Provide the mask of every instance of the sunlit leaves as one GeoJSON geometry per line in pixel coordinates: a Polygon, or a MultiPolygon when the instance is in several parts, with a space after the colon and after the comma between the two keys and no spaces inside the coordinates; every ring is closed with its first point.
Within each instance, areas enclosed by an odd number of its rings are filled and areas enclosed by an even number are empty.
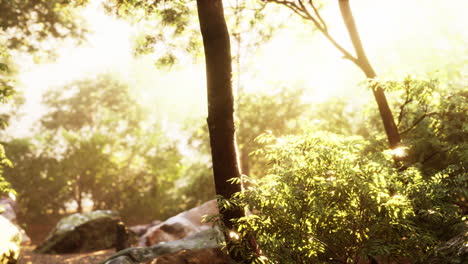
{"type": "Polygon", "coordinates": [[[158,68],[172,66],[192,56],[196,57],[201,52],[201,40],[198,34],[198,24],[196,24],[196,12],[195,3],[183,0],[171,1],[125,1],[117,0],[105,4],[108,11],[114,12],[118,15],[130,21],[138,29],[134,43],[134,53],[136,56],[144,54],[154,56],[155,64],[158,68]]]}
{"type": "Polygon", "coordinates": [[[73,9],[87,2],[88,1],[67,1],[55,0],[51,1],[47,0],[33,1],[29,0],[23,1],[12,0],[10,1],[0,1],[0,27],[1,29],[0,36],[6,38],[6,46],[9,48],[23,50],[29,52],[35,52],[42,48],[40,42],[51,38],[62,38],[70,36],[77,38],[81,38],[86,30],[79,25],[81,21],[75,15],[73,9]]]}
{"type": "Polygon", "coordinates": [[[254,234],[270,263],[303,263],[331,261],[332,260],[346,262],[353,259],[364,258],[368,256],[399,256],[406,245],[401,239],[402,234],[410,234],[414,228],[410,219],[415,215],[414,205],[408,196],[408,191],[416,189],[422,180],[416,169],[399,173],[393,168],[392,158],[379,153],[366,156],[362,154],[368,143],[359,137],[349,138],[326,133],[312,133],[302,136],[294,136],[278,139],[270,134],[265,134],[257,139],[266,145],[260,152],[271,162],[270,173],[240,194],[239,199],[255,214],[239,219],[239,229],[244,234],[254,234]],[[407,184],[411,180],[413,184],[407,184]]]}
{"type": "MultiPolygon", "coordinates": [[[[7,167],[11,167],[12,165],[11,161],[6,157],[4,148],[0,143],[0,195],[4,195],[10,193],[8,192],[13,192],[13,190],[9,182],[7,182],[3,176],[4,168],[7,167]]],[[[1,207],[0,209],[1,211],[1,207]]]]}
{"type": "MultiPolygon", "coordinates": [[[[14,90],[12,86],[12,82],[9,78],[10,69],[8,65],[4,62],[9,59],[9,55],[7,51],[0,44],[0,104],[4,104],[14,94],[14,90]]],[[[13,191],[10,184],[4,179],[3,175],[4,167],[6,166],[8,167],[12,165],[10,161],[6,157],[4,148],[2,144],[0,144],[0,195],[13,191]]],[[[7,123],[7,116],[2,114],[0,117],[0,129],[6,128],[7,123]]]]}

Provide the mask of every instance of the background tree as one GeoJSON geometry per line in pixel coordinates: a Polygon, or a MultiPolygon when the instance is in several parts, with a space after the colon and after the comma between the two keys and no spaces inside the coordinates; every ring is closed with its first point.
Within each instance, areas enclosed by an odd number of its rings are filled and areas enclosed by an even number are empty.
{"type": "Polygon", "coordinates": [[[259,149],[262,144],[255,140],[259,136],[264,133],[269,132],[278,136],[290,134],[297,134],[301,132],[301,117],[304,117],[308,111],[309,106],[302,101],[303,91],[299,89],[294,90],[283,87],[273,92],[266,92],[244,93],[240,96],[243,98],[239,102],[237,115],[238,117],[238,129],[237,140],[241,156],[242,173],[253,177],[263,175],[266,168],[266,162],[262,156],[252,154],[255,150],[259,149]]]}
{"type": "MultiPolygon", "coordinates": [[[[339,5],[342,17],[347,29],[355,51],[355,56],[347,50],[332,37],[328,30],[327,24],[322,17],[319,11],[319,6],[316,1],[290,0],[267,0],[265,1],[281,4],[287,7],[304,19],[311,21],[318,30],[342,53],[344,58],[350,60],[360,68],[369,80],[373,80],[377,76],[373,68],[368,59],[362,44],[349,4],[349,0],[338,0],[339,5]]],[[[394,149],[398,147],[400,143],[400,135],[395,124],[392,112],[389,106],[383,89],[375,83],[370,82],[370,86],[378,106],[379,111],[389,143],[390,148],[394,149]]]]}
{"type": "Polygon", "coordinates": [[[18,191],[18,199],[21,209],[21,218],[23,223],[32,225],[38,217],[52,220],[70,211],[69,203],[74,201],[78,211],[84,210],[83,201],[92,201],[94,209],[116,209],[127,221],[139,223],[166,218],[184,209],[183,202],[178,200],[176,185],[184,169],[177,141],[168,138],[157,124],[148,121],[144,110],[132,99],[128,86],[108,75],[103,75],[93,79],[76,81],[47,93],[44,98],[50,110],[41,120],[42,126],[35,137],[30,139],[13,139],[6,141],[7,150],[11,155],[14,166],[6,171],[5,176],[18,191]]]}
{"type": "MultiPolygon", "coordinates": [[[[273,92],[243,92],[242,99],[239,109],[237,113],[238,118],[236,122],[238,130],[236,136],[239,151],[245,154],[241,156],[241,161],[242,173],[255,178],[262,177],[269,166],[268,162],[260,153],[256,153],[256,150],[265,146],[255,139],[263,133],[270,133],[277,135],[300,134],[306,126],[310,105],[306,103],[302,102],[303,91],[299,89],[293,90],[283,87],[273,92]]],[[[189,138],[187,144],[196,154],[192,154],[200,160],[192,164],[186,171],[190,176],[184,175],[191,182],[185,186],[187,190],[182,192],[187,198],[192,197],[194,205],[212,198],[214,194],[205,190],[214,188],[212,180],[212,166],[210,162],[210,146],[208,130],[205,126],[199,125],[198,119],[188,123],[185,129],[189,133],[189,138]]]]}

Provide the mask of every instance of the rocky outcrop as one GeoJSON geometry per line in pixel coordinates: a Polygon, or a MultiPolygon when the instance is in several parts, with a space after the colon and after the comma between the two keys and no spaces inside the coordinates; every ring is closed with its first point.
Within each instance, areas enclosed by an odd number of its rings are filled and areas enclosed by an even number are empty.
{"type": "Polygon", "coordinates": [[[219,261],[226,259],[226,255],[219,251],[220,244],[223,240],[223,234],[216,228],[212,228],[199,232],[184,239],[174,241],[158,243],[149,247],[128,248],[117,253],[102,263],[103,264],[128,264],[145,263],[151,261],[151,263],[171,263],[170,260],[178,259],[179,261],[191,259],[198,262],[180,262],[183,263],[208,263],[212,264],[217,263],[230,263],[228,262],[216,262],[215,259],[219,259],[219,261]],[[160,256],[164,256],[162,260],[158,260],[160,256]]]}
{"type": "Polygon", "coordinates": [[[196,207],[172,217],[157,225],[149,228],[143,236],[139,240],[139,246],[150,246],[161,242],[178,240],[201,231],[211,228],[212,224],[208,223],[202,223],[203,216],[208,215],[217,214],[218,210],[216,200],[211,200],[197,207],[196,207]]]}
{"type": "Polygon", "coordinates": [[[9,264],[16,263],[19,255],[21,240],[21,234],[17,226],[15,225],[9,220],[3,216],[0,215],[0,264],[9,264]]]}
{"type": "Polygon", "coordinates": [[[44,242],[36,248],[35,252],[42,253],[56,254],[63,253],[77,253],[94,251],[116,247],[116,242],[126,236],[118,235],[118,231],[122,229],[120,218],[116,212],[105,210],[100,210],[82,214],[77,213],[64,218],[59,221],[54,229],[48,236],[44,242]]]}

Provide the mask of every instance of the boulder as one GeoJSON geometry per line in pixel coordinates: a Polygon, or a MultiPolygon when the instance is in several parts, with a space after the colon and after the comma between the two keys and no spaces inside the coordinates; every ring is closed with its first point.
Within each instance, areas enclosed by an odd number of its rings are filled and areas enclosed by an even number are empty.
{"type": "MultiPolygon", "coordinates": [[[[183,239],[167,242],[163,242],[147,247],[128,248],[118,252],[103,262],[101,264],[125,264],[146,263],[166,254],[170,254],[182,251],[186,253],[180,253],[173,256],[167,256],[166,261],[161,263],[170,263],[169,260],[174,258],[181,259],[202,259],[203,257],[214,256],[220,254],[216,251],[202,251],[205,249],[219,249],[224,238],[222,232],[217,228],[210,228],[187,237],[183,239]],[[194,252],[193,256],[188,252],[194,252]]],[[[192,262],[194,263],[217,263],[219,262],[192,262]]],[[[160,262],[151,262],[155,264],[160,262]]]]}
{"type": "Polygon", "coordinates": [[[7,198],[0,198],[0,216],[2,216],[9,220],[11,223],[15,225],[21,234],[21,243],[22,245],[26,245],[31,243],[31,240],[24,230],[18,225],[16,215],[16,201],[10,197],[5,197],[7,198]]]}
{"type": "Polygon", "coordinates": [[[10,220],[0,215],[0,264],[9,264],[16,263],[18,259],[19,255],[21,240],[21,234],[17,226],[13,224],[10,220]]]}
{"type": "Polygon", "coordinates": [[[233,263],[229,256],[225,253],[219,248],[205,248],[207,249],[191,250],[182,250],[172,254],[168,254],[155,259],[150,264],[188,264],[186,263],[195,264],[228,264],[233,263]]]}
{"type": "Polygon", "coordinates": [[[5,198],[0,198],[0,214],[11,222],[16,222],[16,209],[15,211],[16,206],[16,202],[12,199],[9,197],[5,198]]]}
{"type": "Polygon", "coordinates": [[[95,211],[81,214],[77,213],[66,217],[60,220],[44,242],[35,249],[36,252],[41,253],[57,254],[66,253],[80,253],[106,249],[118,246],[116,243],[124,236],[118,235],[118,231],[122,230],[120,218],[116,212],[104,210],[95,211]]]}
{"type": "Polygon", "coordinates": [[[159,220],[154,220],[149,224],[141,225],[137,225],[129,227],[129,230],[139,237],[143,236],[148,230],[149,229],[161,223],[163,223],[159,220]]]}
{"type": "Polygon", "coordinates": [[[143,236],[139,240],[139,246],[150,246],[161,242],[178,240],[201,231],[211,228],[212,224],[208,223],[202,223],[203,216],[208,215],[217,214],[218,210],[216,200],[211,200],[199,206],[174,216],[159,224],[149,228],[143,236]]]}

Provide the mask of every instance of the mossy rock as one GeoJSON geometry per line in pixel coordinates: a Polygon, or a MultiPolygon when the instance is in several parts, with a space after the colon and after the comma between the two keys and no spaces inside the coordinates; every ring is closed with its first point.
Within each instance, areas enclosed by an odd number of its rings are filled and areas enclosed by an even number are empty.
{"type": "Polygon", "coordinates": [[[117,213],[110,211],[96,211],[88,213],[71,215],[61,220],[43,243],[34,250],[39,253],[55,254],[70,253],[80,253],[112,248],[116,246],[117,232],[117,228],[120,218],[117,213]]]}

